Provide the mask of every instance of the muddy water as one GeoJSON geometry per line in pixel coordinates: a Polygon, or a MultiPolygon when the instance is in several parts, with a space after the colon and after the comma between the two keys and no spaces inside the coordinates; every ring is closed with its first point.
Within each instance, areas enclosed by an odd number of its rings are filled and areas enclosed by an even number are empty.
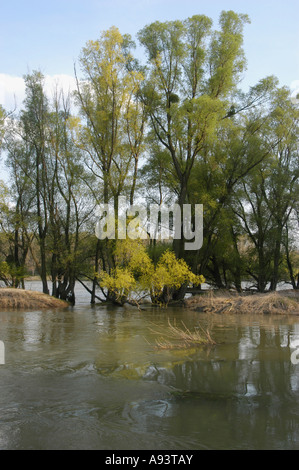
{"type": "Polygon", "coordinates": [[[104,449],[108,450],[141,449],[299,449],[299,365],[291,363],[291,355],[296,349],[299,338],[299,317],[239,316],[202,315],[179,308],[163,310],[148,308],[142,312],[132,309],[97,307],[93,308],[80,302],[74,309],[63,311],[34,311],[0,312],[0,339],[5,345],[5,364],[0,366],[0,449],[104,449]],[[180,325],[182,320],[190,329],[208,328],[213,339],[218,343],[214,346],[176,351],[156,349],[156,340],[166,334],[169,320],[180,325]]]}

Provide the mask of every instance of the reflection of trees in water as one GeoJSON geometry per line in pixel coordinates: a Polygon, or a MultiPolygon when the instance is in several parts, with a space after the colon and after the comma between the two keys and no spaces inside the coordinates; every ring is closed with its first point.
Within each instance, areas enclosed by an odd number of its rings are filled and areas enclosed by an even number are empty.
{"type": "Polygon", "coordinates": [[[294,366],[290,361],[292,341],[296,335],[298,326],[283,326],[267,329],[256,324],[254,327],[236,328],[228,343],[217,345],[206,358],[202,356],[199,360],[190,360],[182,364],[176,364],[173,369],[179,389],[209,392],[216,391],[244,395],[254,394],[258,395],[266,393],[274,394],[291,393],[297,390],[296,384],[299,376],[299,368],[294,366]]]}
{"type": "Polygon", "coordinates": [[[173,394],[176,419],[173,422],[173,432],[197,432],[202,442],[217,449],[217,438],[223,447],[226,441],[231,445],[235,441],[235,447],[250,448],[296,448],[299,439],[298,422],[298,413],[299,397],[297,392],[299,387],[299,367],[294,366],[290,360],[290,345],[294,329],[278,328],[268,331],[256,327],[254,331],[249,329],[250,333],[247,344],[248,355],[245,354],[245,348],[238,350],[238,343],[234,346],[236,355],[233,359],[231,351],[227,351],[228,358],[211,357],[207,360],[192,360],[173,366],[172,374],[164,373],[164,384],[170,385],[177,390],[173,394]]]}
{"type": "Polygon", "coordinates": [[[259,325],[243,328],[235,328],[231,343],[218,345],[209,356],[173,366],[172,374],[160,372],[164,384],[170,385],[178,391],[173,394],[178,406],[177,413],[183,413],[180,426],[186,427],[187,420],[194,424],[194,416],[206,423],[207,429],[213,429],[213,421],[236,441],[257,448],[266,448],[269,441],[270,448],[277,441],[278,449],[283,441],[286,448],[294,446],[299,439],[297,410],[299,403],[298,391],[299,387],[299,367],[294,366],[290,360],[292,342],[298,333],[298,324],[293,326],[281,325],[265,328],[259,325]]]}
{"type": "MultiPolygon", "coordinates": [[[[17,311],[15,312],[10,312],[5,318],[5,314],[1,314],[1,321],[4,321],[8,323],[8,328],[3,328],[3,335],[5,335],[5,341],[14,343],[21,342],[20,344],[35,344],[39,343],[58,344],[64,344],[73,336],[76,329],[76,318],[71,312],[67,311],[54,312],[36,311],[31,312],[21,311],[17,311]]],[[[78,335],[80,330],[78,327],[78,335]]]]}

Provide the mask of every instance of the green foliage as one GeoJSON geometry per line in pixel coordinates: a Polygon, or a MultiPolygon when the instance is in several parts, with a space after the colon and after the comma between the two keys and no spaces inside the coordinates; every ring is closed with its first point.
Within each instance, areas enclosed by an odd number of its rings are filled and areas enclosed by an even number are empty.
{"type": "Polygon", "coordinates": [[[220,31],[214,32],[210,47],[210,52],[209,65],[211,72],[211,76],[208,83],[210,93],[212,97],[226,96],[237,83],[241,75],[245,68],[246,62],[242,47],[243,41],[243,32],[244,24],[249,23],[249,17],[246,15],[238,14],[232,11],[222,11],[219,22],[221,27],[220,31]]]}
{"type": "Polygon", "coordinates": [[[172,299],[172,292],[178,289],[183,285],[192,285],[197,286],[203,283],[205,280],[203,276],[198,276],[192,273],[186,262],[182,259],[177,259],[174,253],[170,251],[165,251],[159,260],[152,274],[148,278],[148,283],[150,287],[151,298],[154,303],[159,303],[166,304],[172,299]]]}
{"type": "Polygon", "coordinates": [[[3,261],[0,264],[0,278],[3,282],[4,280],[5,285],[9,285],[9,282],[11,277],[10,268],[7,262],[3,261]]]}
{"type": "Polygon", "coordinates": [[[25,278],[26,272],[24,267],[22,266],[17,267],[13,263],[5,261],[1,261],[3,262],[0,262],[0,280],[3,281],[6,286],[13,287],[18,287],[21,281],[25,278]]]}
{"type": "Polygon", "coordinates": [[[180,288],[182,284],[189,284],[198,285],[204,282],[204,277],[194,275],[184,260],[176,258],[174,253],[168,250],[162,254],[156,266],[147,254],[145,246],[138,241],[129,239],[122,241],[118,241],[115,254],[117,266],[110,274],[103,272],[99,275],[100,286],[110,292],[110,297],[118,303],[122,304],[127,301],[137,301],[146,295],[150,295],[151,299],[155,303],[167,304],[171,299],[171,290],[180,288]]]}
{"type": "Polygon", "coordinates": [[[128,35],[123,36],[117,28],[113,27],[103,32],[97,41],[89,41],[82,51],[80,58],[80,63],[85,80],[78,84],[78,89],[76,95],[83,119],[79,135],[80,146],[89,156],[89,164],[96,172],[100,172],[103,183],[103,199],[106,204],[112,195],[115,199],[131,184],[131,199],[133,198],[136,182],[136,175],[139,156],[143,148],[144,122],[145,118],[143,105],[137,98],[140,85],[144,78],[142,72],[133,67],[132,56],[130,52],[133,43],[128,35]]]}
{"type": "Polygon", "coordinates": [[[54,296],[73,296],[76,279],[92,280],[91,301],[95,301],[95,290],[98,282],[109,299],[117,303],[137,302],[146,294],[154,303],[165,304],[184,295],[186,286],[202,284],[204,276],[213,286],[242,288],[243,280],[253,280],[259,290],[275,289],[279,280],[289,277],[294,288],[298,285],[296,233],[299,209],[299,166],[298,161],[299,111],[290,98],[290,91],[280,85],[274,76],[263,78],[246,92],[237,89],[246,67],[243,45],[244,26],[249,22],[248,16],[224,10],[220,15],[218,27],[214,27],[211,19],[203,15],[195,15],[183,21],[155,22],[144,27],[137,36],[148,58],[145,67],[133,57],[134,43],[129,35],[122,35],[116,26],[102,32],[99,39],[88,41],[79,58],[82,80],[76,74],[77,86],[75,101],[79,108],[79,115],[71,115],[72,97],[66,96],[57,88],[52,99],[45,94],[43,74],[37,70],[25,76],[26,92],[24,107],[18,116],[9,117],[0,106],[0,148],[4,141],[10,178],[9,188],[0,181],[0,248],[1,258],[0,277],[8,284],[21,283],[28,258],[35,264],[43,282],[44,292],[48,289],[47,276],[51,275],[54,296]],[[139,198],[147,204],[204,204],[204,246],[195,252],[184,252],[184,238],[164,242],[129,240],[97,240],[94,234],[96,203],[110,203],[118,211],[118,196],[124,196],[131,205],[139,198]]]}

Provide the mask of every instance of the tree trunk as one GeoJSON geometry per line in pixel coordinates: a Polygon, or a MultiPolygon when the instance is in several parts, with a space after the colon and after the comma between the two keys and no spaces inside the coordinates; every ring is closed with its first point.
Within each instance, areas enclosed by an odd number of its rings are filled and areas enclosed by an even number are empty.
{"type": "MultiPolygon", "coordinates": [[[[101,242],[99,238],[97,241],[95,255],[95,263],[94,265],[95,273],[98,273],[99,265],[99,260],[100,244],[101,242]]],[[[91,303],[92,305],[95,304],[96,294],[97,278],[98,277],[94,276],[92,285],[91,296],[91,303]]]]}
{"type": "Polygon", "coordinates": [[[273,263],[273,272],[271,280],[270,290],[272,291],[276,291],[278,282],[279,280],[279,268],[281,252],[281,230],[275,244],[274,254],[273,263]]]}
{"type": "Polygon", "coordinates": [[[49,290],[47,280],[46,260],[46,255],[45,238],[43,237],[40,241],[40,246],[41,266],[41,277],[43,289],[43,293],[48,294],[49,294],[49,290]]]}

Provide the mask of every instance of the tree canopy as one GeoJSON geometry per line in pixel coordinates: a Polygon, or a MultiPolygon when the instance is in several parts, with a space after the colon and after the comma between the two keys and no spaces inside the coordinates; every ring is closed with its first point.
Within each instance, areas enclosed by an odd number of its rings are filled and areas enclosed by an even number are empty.
{"type": "MultiPolygon", "coordinates": [[[[0,106],[0,143],[10,176],[9,183],[0,185],[0,279],[7,285],[24,288],[24,280],[29,273],[40,275],[44,292],[49,292],[49,278],[52,286],[51,295],[75,302],[75,286],[78,281],[91,293],[91,302],[109,300],[116,303],[137,302],[145,295],[159,305],[182,299],[190,288],[199,289],[203,283],[220,288],[276,290],[280,282],[289,282],[294,289],[299,288],[298,240],[299,208],[298,196],[299,166],[298,162],[299,110],[287,87],[281,87],[274,76],[265,77],[247,91],[240,87],[247,67],[243,46],[244,29],[250,22],[248,16],[231,11],[222,11],[216,28],[209,17],[198,14],[184,20],[156,22],[145,26],[136,37],[144,51],[144,61],[134,56],[135,44],[131,37],[113,26],[83,47],[74,72],[78,89],[72,94],[64,94],[58,86],[51,97],[46,94],[43,74],[38,70],[25,75],[26,95],[21,111],[9,114],[0,106]],[[151,203],[157,207],[177,205],[181,217],[178,222],[179,234],[160,240],[150,236],[151,232],[146,225],[143,240],[122,239],[121,232],[137,223],[137,215],[149,213],[151,203]],[[191,233],[196,224],[195,205],[203,204],[203,245],[191,251],[185,249],[186,234],[183,216],[186,203],[191,209],[191,233]],[[98,221],[96,208],[101,203],[113,208],[113,238],[97,238],[95,230],[98,221]],[[130,207],[136,207],[135,212],[127,212],[126,225],[121,226],[120,215],[130,207]],[[119,204],[125,200],[127,209],[119,204]]],[[[168,228],[173,229],[177,221],[173,214],[168,228]]],[[[160,213],[159,224],[165,223],[160,213]]]]}

